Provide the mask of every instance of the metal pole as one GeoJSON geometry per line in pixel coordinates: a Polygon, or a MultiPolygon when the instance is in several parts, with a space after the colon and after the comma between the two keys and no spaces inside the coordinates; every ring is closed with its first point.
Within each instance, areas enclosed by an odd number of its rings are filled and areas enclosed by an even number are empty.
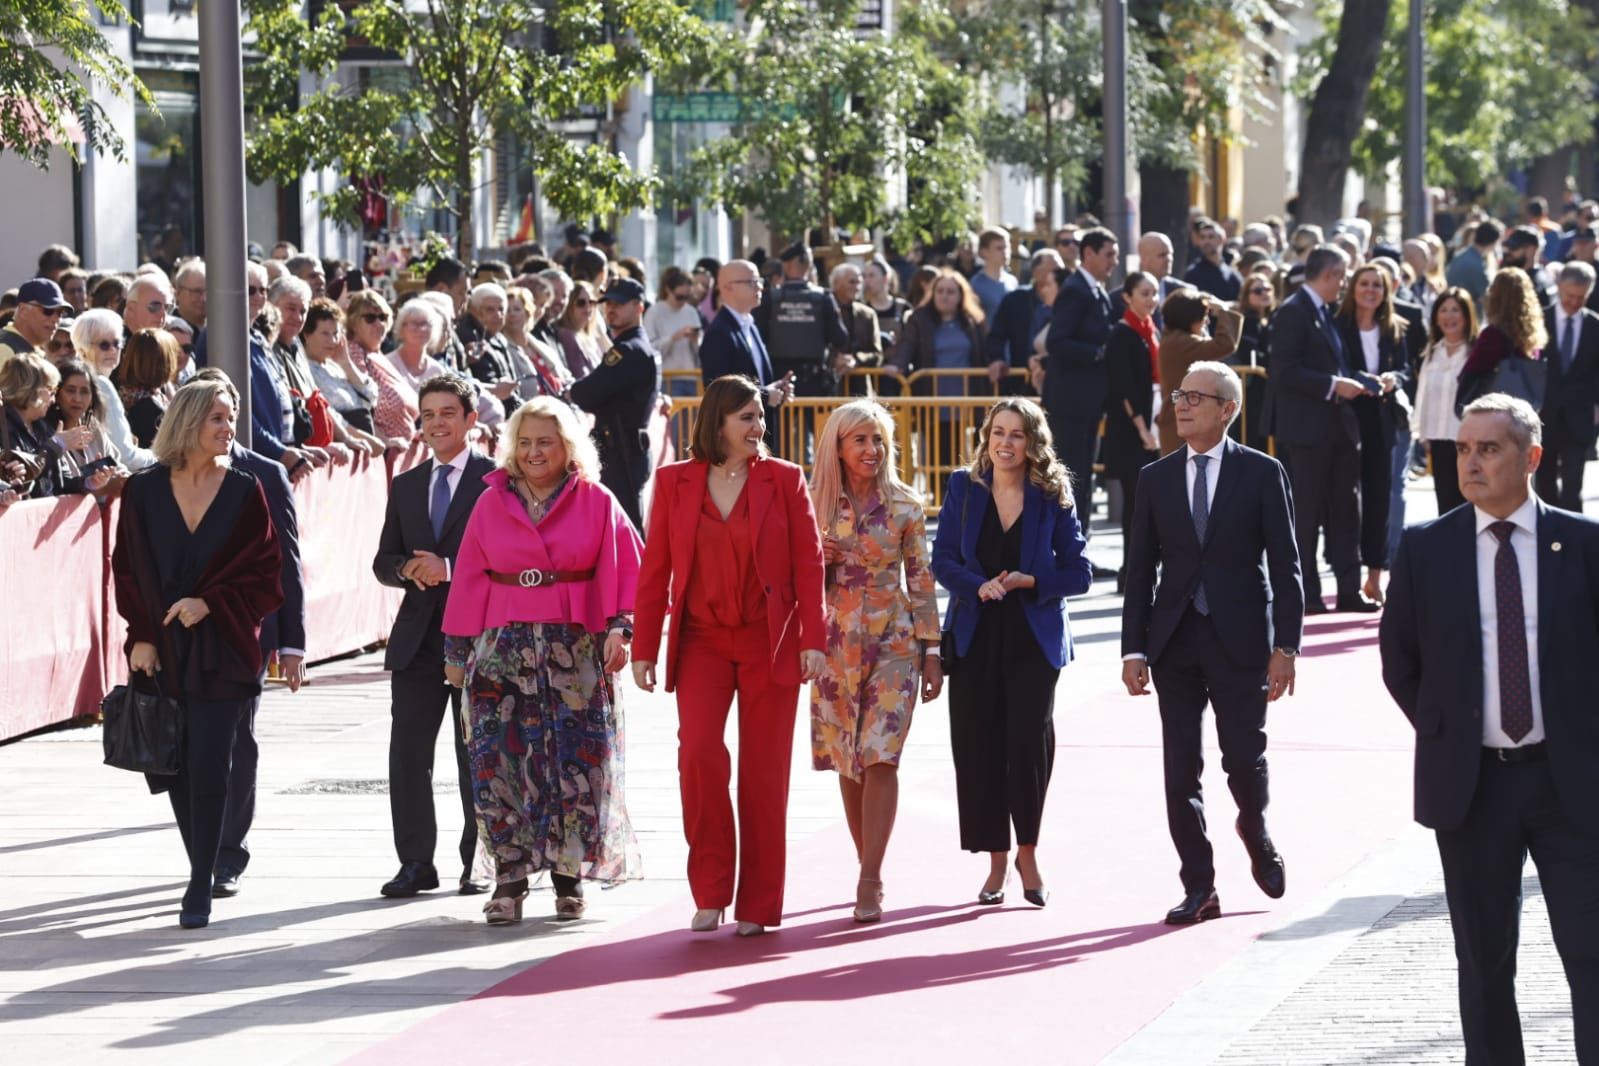
{"type": "MultiPolygon", "coordinates": [[[[1104,0],[1102,11],[1103,62],[1104,74],[1103,103],[1103,194],[1106,226],[1116,235],[1124,259],[1135,247],[1128,187],[1127,36],[1127,10],[1125,0],[1104,0]]],[[[1122,276],[1125,267],[1119,266],[1112,284],[1122,276]]]]}
{"type": "Polygon", "coordinates": [[[1414,237],[1430,229],[1430,205],[1426,184],[1426,116],[1423,24],[1424,20],[1424,0],[1410,0],[1407,41],[1406,100],[1402,172],[1402,188],[1404,237],[1414,237]]]}
{"type": "Polygon", "coordinates": [[[246,247],[241,23],[238,0],[203,0],[199,4],[200,116],[203,151],[202,176],[207,288],[207,348],[209,364],[225,372],[240,392],[238,421],[241,440],[250,440],[250,386],[245,265],[246,247]]]}

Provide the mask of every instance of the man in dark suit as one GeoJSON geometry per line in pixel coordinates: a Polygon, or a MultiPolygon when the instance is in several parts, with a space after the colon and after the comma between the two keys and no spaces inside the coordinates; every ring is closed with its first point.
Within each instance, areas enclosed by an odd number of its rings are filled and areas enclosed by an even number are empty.
{"type": "Polygon", "coordinates": [[[1556,303],[1545,311],[1545,323],[1550,342],[1545,352],[1548,374],[1546,395],[1541,413],[1544,429],[1544,454],[1535,476],[1536,491],[1543,502],[1581,514],[1584,469],[1596,439],[1595,407],[1599,404],[1599,314],[1585,308],[1595,284],[1595,269],[1587,263],[1575,262],[1567,264],[1559,274],[1556,303]]]}
{"type": "Polygon", "coordinates": [[[998,384],[1003,394],[1026,395],[1032,392],[1026,380],[1011,374],[1014,369],[1028,370],[1034,351],[1034,341],[1038,334],[1051,320],[1054,301],[1059,293],[1059,278],[1064,272],[1063,260],[1055,249],[1045,248],[1034,253],[1030,261],[1030,284],[1006,294],[999,303],[998,310],[989,323],[984,344],[990,379],[998,384]]]}
{"type": "MultiPolygon", "coordinates": [[[[1110,297],[1104,288],[1120,260],[1116,237],[1108,229],[1094,227],[1079,233],[1080,267],[1061,286],[1052,311],[1050,331],[1046,343],[1045,376],[1042,395],[1057,453],[1072,476],[1075,497],[1083,503],[1082,514],[1090,514],[1092,471],[1107,388],[1104,348],[1112,325],[1110,297]]],[[[1090,536],[1091,520],[1082,522],[1084,537],[1090,536]]]]}
{"type": "Polygon", "coordinates": [[[1316,559],[1320,525],[1326,523],[1328,555],[1337,584],[1337,611],[1370,612],[1379,608],[1361,593],[1357,548],[1360,529],[1359,469],[1359,430],[1355,412],[1349,401],[1366,393],[1368,387],[1352,375],[1358,353],[1348,353],[1334,321],[1335,306],[1348,268],[1347,253],[1333,246],[1320,246],[1307,257],[1304,286],[1283,304],[1272,320],[1269,387],[1272,393],[1277,442],[1287,453],[1293,491],[1298,548],[1302,569],[1307,614],[1326,613],[1316,559]]]}
{"type": "MultiPolygon", "coordinates": [[[[230,456],[234,466],[256,477],[263,490],[281,551],[280,582],[284,598],[282,606],[263,620],[260,637],[263,671],[276,659],[291,692],[297,692],[303,681],[306,642],[303,575],[300,556],[297,511],[288,474],[282,464],[241,446],[235,439],[230,456]]],[[[213,876],[212,897],[229,898],[238,894],[240,879],[250,860],[247,837],[254,818],[259,750],[254,730],[258,698],[235,732],[221,840],[213,876]]],[[[209,378],[233,384],[221,370],[207,367],[197,372],[196,378],[209,378]]]]}
{"type": "Polygon", "coordinates": [[[707,386],[717,378],[731,374],[746,376],[758,383],[763,391],[766,410],[767,444],[776,450],[777,407],[795,394],[793,373],[777,376],[752,315],[762,299],[762,282],[754,263],[740,259],[723,265],[716,279],[721,307],[705,331],[699,351],[703,382],[707,386]]]}
{"type": "Polygon", "coordinates": [[[1457,466],[1468,506],[1404,531],[1380,629],[1384,682],[1416,730],[1415,818],[1436,832],[1457,956],[1460,1007],[1467,1063],[1518,1066],[1525,1061],[1514,988],[1523,867],[1531,852],[1570,989],[1577,1062],[1599,1062],[1599,730],[1593,695],[1599,688],[1599,523],[1545,505],[1530,495],[1531,480],[1543,457],[1540,419],[1527,402],[1492,393],[1468,404],[1457,437],[1457,466]]]}
{"type": "Polygon", "coordinates": [[[1276,899],[1285,892],[1285,866],[1267,831],[1264,814],[1268,798],[1265,721],[1268,703],[1292,692],[1303,617],[1303,596],[1287,476],[1275,459],[1232,441],[1225,432],[1242,408],[1242,385],[1235,371],[1220,362],[1196,362],[1174,394],[1175,421],[1185,446],[1145,468],[1139,478],[1129,539],[1122,634],[1123,680],[1131,696],[1146,695],[1152,670],[1162,722],[1168,826],[1180,860],[1184,899],[1166,915],[1167,924],[1191,924],[1220,916],[1212,849],[1206,834],[1201,784],[1203,711],[1208,702],[1214,711],[1224,770],[1239,812],[1235,826],[1250,856],[1255,880],[1265,894],[1276,899]]]}
{"type": "Polygon", "coordinates": [[[385,668],[391,671],[392,714],[389,759],[391,818],[401,871],[380,890],[386,897],[403,898],[440,885],[434,859],[437,832],[432,787],[434,752],[446,706],[450,708],[463,822],[458,846],[463,868],[458,887],[462,895],[486,892],[489,885],[471,877],[478,836],[469,763],[460,725],[461,690],[445,683],[442,620],[454,560],[468,518],[495,464],[467,448],[466,437],[476,421],[473,386],[458,377],[440,376],[425,382],[419,391],[421,433],[433,460],[394,478],[373,571],[381,583],[406,590],[385,654],[385,668]]]}

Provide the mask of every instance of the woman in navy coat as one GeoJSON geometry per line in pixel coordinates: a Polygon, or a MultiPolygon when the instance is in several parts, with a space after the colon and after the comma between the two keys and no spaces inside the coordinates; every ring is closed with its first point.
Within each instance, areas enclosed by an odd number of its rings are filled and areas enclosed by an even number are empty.
{"type": "Polygon", "coordinates": [[[1016,865],[1028,902],[1043,907],[1048,899],[1035,853],[1054,751],[1053,700],[1059,672],[1073,657],[1064,598],[1087,592],[1093,579],[1074,505],[1069,474],[1055,454],[1045,412],[1030,398],[1000,399],[989,411],[979,436],[980,449],[967,468],[952,474],[940,516],[931,565],[938,580],[951,594],[944,628],[955,637],[954,669],[949,670],[951,727],[962,848],[991,854],[991,871],[977,899],[984,904],[1003,903],[1013,824],[1017,846],[1016,865]]]}

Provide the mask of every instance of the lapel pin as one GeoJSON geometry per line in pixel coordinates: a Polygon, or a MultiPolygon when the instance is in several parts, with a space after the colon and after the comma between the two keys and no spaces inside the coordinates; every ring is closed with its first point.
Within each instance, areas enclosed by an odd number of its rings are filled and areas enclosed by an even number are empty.
{"type": "Polygon", "coordinates": [[[1562,546],[1560,542],[1556,541],[1551,543],[1551,551],[1558,552],[1562,550],[1562,546]]]}

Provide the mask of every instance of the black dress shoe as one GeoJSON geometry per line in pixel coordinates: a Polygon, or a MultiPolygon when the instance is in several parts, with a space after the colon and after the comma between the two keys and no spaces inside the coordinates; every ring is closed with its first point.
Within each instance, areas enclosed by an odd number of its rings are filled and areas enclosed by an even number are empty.
{"type": "Polygon", "coordinates": [[[1338,613],[1378,613],[1382,608],[1381,604],[1368,598],[1362,593],[1357,593],[1348,596],[1340,595],[1337,599],[1334,610],[1338,613]]]}
{"type": "Polygon", "coordinates": [[[1321,615],[1331,613],[1324,600],[1319,597],[1307,598],[1305,605],[1304,612],[1305,616],[1316,615],[1321,615]]]}
{"type": "Polygon", "coordinates": [[[215,872],[212,888],[212,898],[226,898],[236,896],[239,891],[239,882],[241,875],[238,871],[226,869],[220,869],[215,872]]]}
{"type": "Polygon", "coordinates": [[[1221,913],[1218,896],[1213,888],[1200,892],[1190,893],[1180,904],[1170,910],[1165,917],[1165,923],[1169,925],[1190,925],[1221,917],[1221,913]]]}
{"type": "Polygon", "coordinates": [[[458,894],[462,896],[484,894],[491,890],[491,884],[484,880],[473,878],[471,868],[465,868],[459,880],[458,894]]]}
{"type": "Polygon", "coordinates": [[[1097,563],[1091,563],[1092,579],[1097,580],[1117,577],[1118,573],[1118,569],[1104,566],[1097,563]]]}
{"type": "Polygon", "coordinates": [[[1284,895],[1286,887],[1285,862],[1267,835],[1253,841],[1245,833],[1240,823],[1235,823],[1235,828],[1251,858],[1253,877],[1261,891],[1270,898],[1277,899],[1284,895]]]}
{"type": "Polygon", "coordinates": [[[437,889],[439,884],[436,868],[429,863],[415,862],[408,862],[403,864],[398,874],[380,889],[381,895],[391,898],[406,898],[413,897],[421,891],[437,889]]]}

